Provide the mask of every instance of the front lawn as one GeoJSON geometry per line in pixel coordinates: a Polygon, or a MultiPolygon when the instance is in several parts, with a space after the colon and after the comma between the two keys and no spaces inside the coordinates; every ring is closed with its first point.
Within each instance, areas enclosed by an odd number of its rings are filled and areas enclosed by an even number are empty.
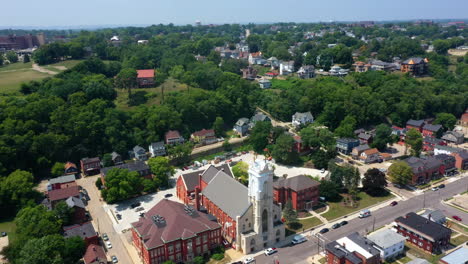
{"type": "Polygon", "coordinates": [[[463,243],[468,241],[468,236],[462,235],[460,235],[454,238],[451,238],[450,242],[452,245],[457,246],[461,245],[463,243]]]}
{"type": "Polygon", "coordinates": [[[313,218],[302,219],[298,220],[298,224],[291,227],[290,228],[287,224],[286,227],[286,236],[307,230],[314,227],[319,225],[322,224],[321,220],[315,217],[311,217],[313,218]]]}
{"type": "Polygon", "coordinates": [[[16,227],[16,226],[13,219],[9,219],[8,221],[4,221],[0,222],[0,232],[7,232],[8,237],[10,242],[16,238],[16,233],[15,235],[16,227]]]}
{"type": "Polygon", "coordinates": [[[431,263],[439,263],[439,261],[444,255],[445,254],[433,255],[424,251],[409,243],[405,243],[406,252],[418,258],[426,259],[427,260],[431,263]]]}
{"type": "Polygon", "coordinates": [[[394,198],[394,194],[388,193],[384,196],[375,197],[371,196],[364,192],[359,192],[357,196],[358,196],[358,204],[356,207],[346,206],[343,203],[343,199],[338,202],[328,202],[328,206],[330,207],[329,211],[321,215],[328,220],[332,220],[340,217],[346,215],[353,213],[368,207],[390,199],[394,198]]]}

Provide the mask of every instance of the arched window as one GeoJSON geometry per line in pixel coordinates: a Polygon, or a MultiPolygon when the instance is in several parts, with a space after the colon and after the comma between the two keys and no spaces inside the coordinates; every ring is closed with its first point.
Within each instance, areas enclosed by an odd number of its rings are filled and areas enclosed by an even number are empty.
{"type": "Polygon", "coordinates": [[[268,232],[268,213],[266,209],[265,209],[262,214],[262,231],[263,233],[268,232]]]}
{"type": "Polygon", "coordinates": [[[251,246],[254,246],[255,245],[255,241],[253,238],[250,243],[251,246]]]}

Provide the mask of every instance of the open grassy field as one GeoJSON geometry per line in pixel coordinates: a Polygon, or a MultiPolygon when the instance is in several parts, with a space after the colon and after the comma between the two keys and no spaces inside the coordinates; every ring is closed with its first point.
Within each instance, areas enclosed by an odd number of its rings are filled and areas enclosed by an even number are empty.
{"type": "Polygon", "coordinates": [[[369,195],[364,192],[360,192],[358,195],[359,201],[359,205],[356,207],[352,207],[344,206],[342,202],[328,202],[328,206],[330,207],[329,211],[323,214],[323,215],[327,220],[331,220],[346,215],[350,214],[363,209],[386,200],[392,199],[394,196],[389,193],[385,196],[375,197],[369,195]]]}
{"type": "Polygon", "coordinates": [[[15,237],[16,226],[12,219],[7,220],[9,221],[4,221],[0,222],[0,232],[7,232],[10,242],[15,239],[16,235],[15,237]]]}
{"type": "MultiPolygon", "coordinates": [[[[132,89],[132,95],[134,98],[137,97],[137,100],[143,102],[142,104],[149,106],[149,105],[160,104],[162,99],[162,89],[164,89],[164,94],[166,95],[170,93],[182,91],[186,91],[190,88],[186,84],[182,84],[171,78],[168,78],[163,84],[157,87],[153,88],[138,88],[132,89]]],[[[118,109],[125,110],[129,110],[135,107],[133,106],[129,106],[128,101],[128,91],[123,89],[116,89],[117,93],[117,97],[114,102],[118,109]]]]}
{"type": "Polygon", "coordinates": [[[35,80],[39,80],[50,76],[50,75],[43,73],[38,72],[33,70],[30,63],[25,64],[23,63],[17,63],[0,68],[0,95],[19,95],[19,91],[21,83],[30,81],[35,80]]]}
{"type": "Polygon", "coordinates": [[[455,246],[461,245],[463,243],[468,242],[468,236],[462,235],[460,235],[454,238],[451,238],[450,243],[455,246]]]}
{"type": "Polygon", "coordinates": [[[43,68],[56,72],[60,72],[66,69],[69,69],[73,67],[80,62],[84,60],[67,60],[65,61],[64,61],[48,65],[42,66],[43,68]]]}

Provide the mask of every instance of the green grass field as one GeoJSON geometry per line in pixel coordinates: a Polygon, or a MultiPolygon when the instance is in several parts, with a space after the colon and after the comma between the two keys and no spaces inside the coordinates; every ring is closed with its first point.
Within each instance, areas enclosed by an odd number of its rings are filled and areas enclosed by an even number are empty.
{"type": "Polygon", "coordinates": [[[63,67],[64,67],[67,69],[69,69],[73,67],[83,60],[68,60],[64,61],[48,65],[41,66],[44,68],[55,72],[60,72],[64,70],[63,67]]]}
{"type": "Polygon", "coordinates": [[[336,219],[336,218],[356,212],[365,208],[392,198],[395,197],[389,193],[388,195],[379,197],[373,197],[369,195],[364,192],[359,192],[358,197],[360,198],[358,207],[352,207],[344,206],[341,201],[339,202],[327,202],[330,208],[328,212],[324,213],[323,216],[328,220],[336,219]]]}
{"type": "Polygon", "coordinates": [[[39,80],[50,76],[50,75],[32,70],[32,69],[23,68],[13,71],[8,71],[6,70],[0,71],[0,95],[4,96],[9,95],[19,95],[19,91],[21,83],[30,81],[35,80],[39,80]]]}
{"type": "Polygon", "coordinates": [[[0,232],[7,232],[9,239],[10,242],[16,238],[15,232],[16,230],[16,226],[12,219],[7,220],[9,221],[0,222],[0,232]]]}
{"type": "Polygon", "coordinates": [[[452,245],[457,246],[462,244],[463,243],[468,241],[468,236],[462,235],[460,235],[456,237],[451,239],[450,242],[452,245]]]}

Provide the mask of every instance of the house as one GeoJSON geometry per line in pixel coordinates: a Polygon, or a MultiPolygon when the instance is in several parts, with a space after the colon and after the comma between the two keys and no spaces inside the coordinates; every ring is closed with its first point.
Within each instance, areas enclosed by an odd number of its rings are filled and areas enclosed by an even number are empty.
{"type": "Polygon", "coordinates": [[[310,111],[308,112],[302,112],[304,113],[296,112],[292,117],[292,125],[297,128],[297,127],[304,126],[306,125],[314,122],[314,120],[313,116],[310,111]]]}
{"type": "Polygon", "coordinates": [[[448,143],[457,144],[455,145],[462,144],[464,141],[464,134],[460,132],[454,131],[447,131],[447,132],[443,134],[442,139],[443,140],[448,143]]]}
{"type": "Polygon", "coordinates": [[[123,163],[123,161],[121,155],[116,152],[112,152],[111,154],[111,158],[114,164],[114,165],[118,165],[123,163]]]}
{"type": "Polygon", "coordinates": [[[301,154],[306,154],[310,149],[310,147],[304,145],[301,137],[297,135],[293,135],[294,143],[293,150],[298,153],[301,154]]]}
{"type": "Polygon", "coordinates": [[[252,65],[265,64],[266,62],[266,61],[262,56],[262,52],[257,52],[253,53],[250,53],[248,59],[249,64],[252,65]]]}
{"type": "Polygon", "coordinates": [[[451,252],[439,260],[439,263],[442,264],[466,264],[468,261],[468,247],[461,247],[451,252]]]}
{"type": "Polygon", "coordinates": [[[169,130],[169,131],[165,133],[165,141],[167,145],[175,145],[184,143],[184,139],[177,130],[169,130]]]}
{"type": "Polygon", "coordinates": [[[151,157],[164,156],[166,155],[166,149],[163,141],[158,141],[160,142],[152,143],[149,146],[149,150],[151,157]]]}
{"type": "Polygon", "coordinates": [[[456,161],[455,165],[457,169],[462,170],[468,170],[468,153],[467,151],[463,151],[461,152],[457,152],[452,154],[452,156],[454,156],[456,161]]]}
{"type": "Polygon", "coordinates": [[[383,161],[387,161],[392,159],[394,157],[391,154],[387,153],[379,153],[379,159],[383,161]]]}
{"type": "Polygon", "coordinates": [[[399,256],[404,254],[404,246],[406,239],[405,237],[397,233],[390,229],[381,229],[372,233],[366,237],[375,244],[374,246],[380,251],[380,255],[381,259],[385,261],[394,259],[399,256]]]}
{"type": "Polygon", "coordinates": [[[441,162],[437,159],[433,157],[428,157],[424,159],[415,157],[410,157],[404,160],[411,168],[413,172],[413,176],[410,183],[414,185],[419,184],[425,184],[431,180],[440,178],[444,173],[444,169],[441,162]]]}
{"type": "Polygon", "coordinates": [[[338,77],[346,76],[348,74],[348,70],[347,69],[343,69],[339,66],[338,65],[333,65],[329,71],[329,74],[332,76],[340,76],[338,77]]]}
{"type": "Polygon", "coordinates": [[[251,66],[246,67],[248,68],[241,69],[243,78],[248,80],[252,80],[256,79],[258,72],[258,71],[251,66]]]}
{"type": "Polygon", "coordinates": [[[126,169],[130,171],[130,172],[135,171],[143,178],[152,179],[152,173],[150,167],[143,161],[135,161],[133,162],[125,163],[118,165],[110,167],[103,168],[101,171],[101,180],[104,185],[105,185],[105,179],[107,175],[108,172],[113,169],[126,169]]]}
{"type": "Polygon", "coordinates": [[[106,264],[108,263],[106,254],[105,254],[104,250],[101,246],[93,244],[88,246],[85,253],[83,257],[84,263],[85,264],[106,264]]]}
{"type": "Polygon", "coordinates": [[[401,216],[395,219],[397,232],[407,238],[407,242],[412,244],[420,248],[425,251],[432,253],[440,253],[444,249],[448,247],[450,243],[450,239],[452,230],[444,226],[428,220],[412,211],[404,216],[401,216]]]}
{"type": "Polygon", "coordinates": [[[77,186],[75,175],[71,174],[72,175],[66,175],[50,179],[49,178],[49,182],[47,186],[47,190],[50,191],[60,189],[69,188],[67,187],[77,186]]]}
{"type": "Polygon", "coordinates": [[[302,66],[297,72],[298,77],[302,79],[309,79],[314,77],[315,75],[315,70],[314,66],[310,65],[304,65],[306,66],[302,66]]]}
{"type": "Polygon", "coordinates": [[[137,40],[137,44],[140,45],[145,45],[149,43],[149,40],[137,40]]]}
{"type": "Polygon", "coordinates": [[[225,164],[218,166],[211,165],[207,169],[183,174],[177,178],[176,185],[176,193],[178,198],[186,204],[194,205],[195,191],[195,187],[199,186],[203,188],[207,186],[210,181],[221,171],[230,177],[234,177],[229,165],[225,164]]]}
{"type": "Polygon", "coordinates": [[[412,128],[413,128],[419,131],[420,132],[422,132],[422,129],[425,123],[424,120],[413,120],[411,119],[407,121],[406,125],[406,129],[408,130],[412,128]]]}
{"type": "Polygon", "coordinates": [[[66,162],[68,163],[65,163],[64,168],[64,174],[67,175],[71,174],[75,174],[79,173],[79,171],[75,163],[70,162],[66,162]]]}
{"type": "Polygon", "coordinates": [[[258,80],[258,81],[260,88],[265,89],[271,88],[271,84],[272,85],[270,80],[268,79],[262,78],[258,80]]]}
{"type": "Polygon", "coordinates": [[[443,225],[446,223],[446,217],[442,211],[441,210],[427,209],[420,215],[423,217],[436,223],[443,225]]]}
{"type": "Polygon", "coordinates": [[[311,210],[314,206],[318,205],[319,199],[319,190],[318,190],[320,183],[305,175],[294,176],[296,177],[285,178],[287,179],[281,178],[273,183],[273,194],[275,203],[281,204],[283,208],[286,202],[290,200],[294,209],[298,211],[303,210],[311,210]]]}
{"type": "Polygon", "coordinates": [[[461,126],[468,127],[468,110],[467,108],[460,118],[459,122],[458,122],[461,126]]]}
{"type": "Polygon", "coordinates": [[[435,146],[434,147],[434,155],[445,154],[451,155],[454,153],[466,152],[466,150],[461,148],[452,147],[444,145],[437,145],[435,146]]]}
{"type": "Polygon", "coordinates": [[[248,118],[241,118],[235,123],[234,127],[234,131],[236,131],[240,136],[244,136],[247,134],[249,127],[249,122],[250,122],[248,118]]]}
{"type": "Polygon", "coordinates": [[[437,146],[446,146],[447,144],[446,142],[440,139],[432,137],[426,136],[423,140],[423,150],[426,151],[434,151],[434,148],[437,146]]]}
{"type": "Polygon", "coordinates": [[[294,71],[294,61],[281,61],[279,69],[280,75],[289,75],[293,73],[294,71]]]}
{"type": "Polygon", "coordinates": [[[65,202],[69,208],[73,208],[73,213],[71,219],[72,223],[75,224],[81,224],[88,220],[86,209],[83,200],[73,196],[72,196],[65,200],[65,202]]]}
{"type": "Polygon", "coordinates": [[[271,122],[271,120],[268,116],[261,112],[257,112],[254,116],[251,117],[249,125],[250,125],[250,128],[253,128],[257,122],[271,122]]]}
{"type": "Polygon", "coordinates": [[[401,72],[406,73],[408,73],[413,76],[420,76],[426,74],[428,71],[428,62],[429,62],[425,57],[425,59],[418,57],[413,57],[415,58],[410,58],[406,60],[401,63],[401,72]]]}
{"type": "Polygon", "coordinates": [[[271,58],[267,59],[267,64],[271,66],[272,69],[278,68],[280,64],[279,60],[275,57],[269,57],[271,58]]]}
{"type": "Polygon", "coordinates": [[[140,146],[136,145],[131,152],[131,157],[133,157],[137,160],[142,161],[146,161],[148,158],[147,154],[145,149],[140,146]]]}
{"type": "Polygon", "coordinates": [[[213,250],[222,245],[222,226],[216,222],[213,216],[196,210],[192,207],[173,201],[167,199],[163,199],[135,222],[131,223],[131,227],[133,244],[145,264],[158,264],[170,260],[180,263],[191,263],[195,257],[207,254],[211,254],[213,250]]]}
{"type": "Polygon", "coordinates": [[[100,159],[97,157],[93,157],[95,158],[85,158],[81,160],[80,161],[81,169],[84,175],[87,176],[99,174],[101,166],[100,159]]]}
{"type": "Polygon", "coordinates": [[[373,135],[371,133],[365,132],[367,133],[361,133],[358,135],[358,139],[359,139],[361,144],[371,144],[373,139],[373,135]]]}
{"type": "Polygon", "coordinates": [[[215,133],[213,129],[203,129],[199,131],[197,131],[191,134],[191,140],[194,142],[204,145],[212,144],[217,142],[217,137],[216,139],[215,133]]]}
{"type": "Polygon", "coordinates": [[[442,131],[442,125],[425,124],[422,129],[422,132],[423,136],[435,137],[439,137],[441,135],[442,131]]]}
{"type": "Polygon", "coordinates": [[[119,47],[120,46],[122,42],[118,36],[113,36],[110,40],[111,45],[115,47],[119,47]]]}
{"type": "Polygon", "coordinates": [[[66,238],[70,238],[76,236],[78,236],[82,238],[85,242],[86,246],[93,245],[91,244],[98,245],[99,245],[99,241],[98,234],[95,230],[91,222],[88,222],[81,225],[78,224],[74,225],[62,227],[64,232],[63,235],[66,238]]]}
{"type": "Polygon", "coordinates": [[[153,69],[146,69],[144,70],[137,70],[137,83],[139,88],[147,88],[154,87],[155,83],[154,81],[155,75],[155,70],[153,69]]]}
{"type": "Polygon", "coordinates": [[[360,72],[358,73],[366,72],[370,69],[371,65],[361,61],[356,61],[353,65],[355,69],[355,72],[360,72]]]}
{"type": "Polygon", "coordinates": [[[363,144],[365,145],[360,145],[353,148],[351,152],[352,156],[357,159],[361,154],[363,152],[371,148],[369,146],[368,144],[363,144]]]}
{"type": "Polygon", "coordinates": [[[347,236],[331,242],[325,245],[326,261],[327,264],[381,264],[380,252],[375,246],[373,242],[366,238],[361,236],[356,232],[347,236]]]}
{"type": "Polygon", "coordinates": [[[359,157],[359,159],[363,162],[367,164],[369,163],[373,163],[378,161],[382,158],[380,158],[380,153],[376,148],[373,148],[363,151],[359,157]]]}
{"type": "Polygon", "coordinates": [[[441,167],[440,171],[445,175],[450,175],[456,170],[455,163],[456,165],[456,160],[454,156],[449,155],[445,154],[434,155],[433,157],[441,162],[441,167]]]}
{"type": "Polygon", "coordinates": [[[360,145],[360,141],[358,139],[348,138],[338,138],[336,141],[336,147],[337,151],[346,155],[348,155],[350,152],[351,154],[352,149],[360,145]]]}
{"type": "Polygon", "coordinates": [[[46,195],[48,202],[50,202],[50,206],[52,209],[56,207],[54,206],[61,201],[66,201],[69,197],[73,197],[80,198],[81,194],[80,196],[79,187],[77,186],[71,186],[71,187],[53,190],[47,192],[46,195]]]}
{"type": "Polygon", "coordinates": [[[362,133],[366,133],[366,130],[362,128],[360,128],[353,131],[353,132],[355,136],[357,136],[362,133]]]}

